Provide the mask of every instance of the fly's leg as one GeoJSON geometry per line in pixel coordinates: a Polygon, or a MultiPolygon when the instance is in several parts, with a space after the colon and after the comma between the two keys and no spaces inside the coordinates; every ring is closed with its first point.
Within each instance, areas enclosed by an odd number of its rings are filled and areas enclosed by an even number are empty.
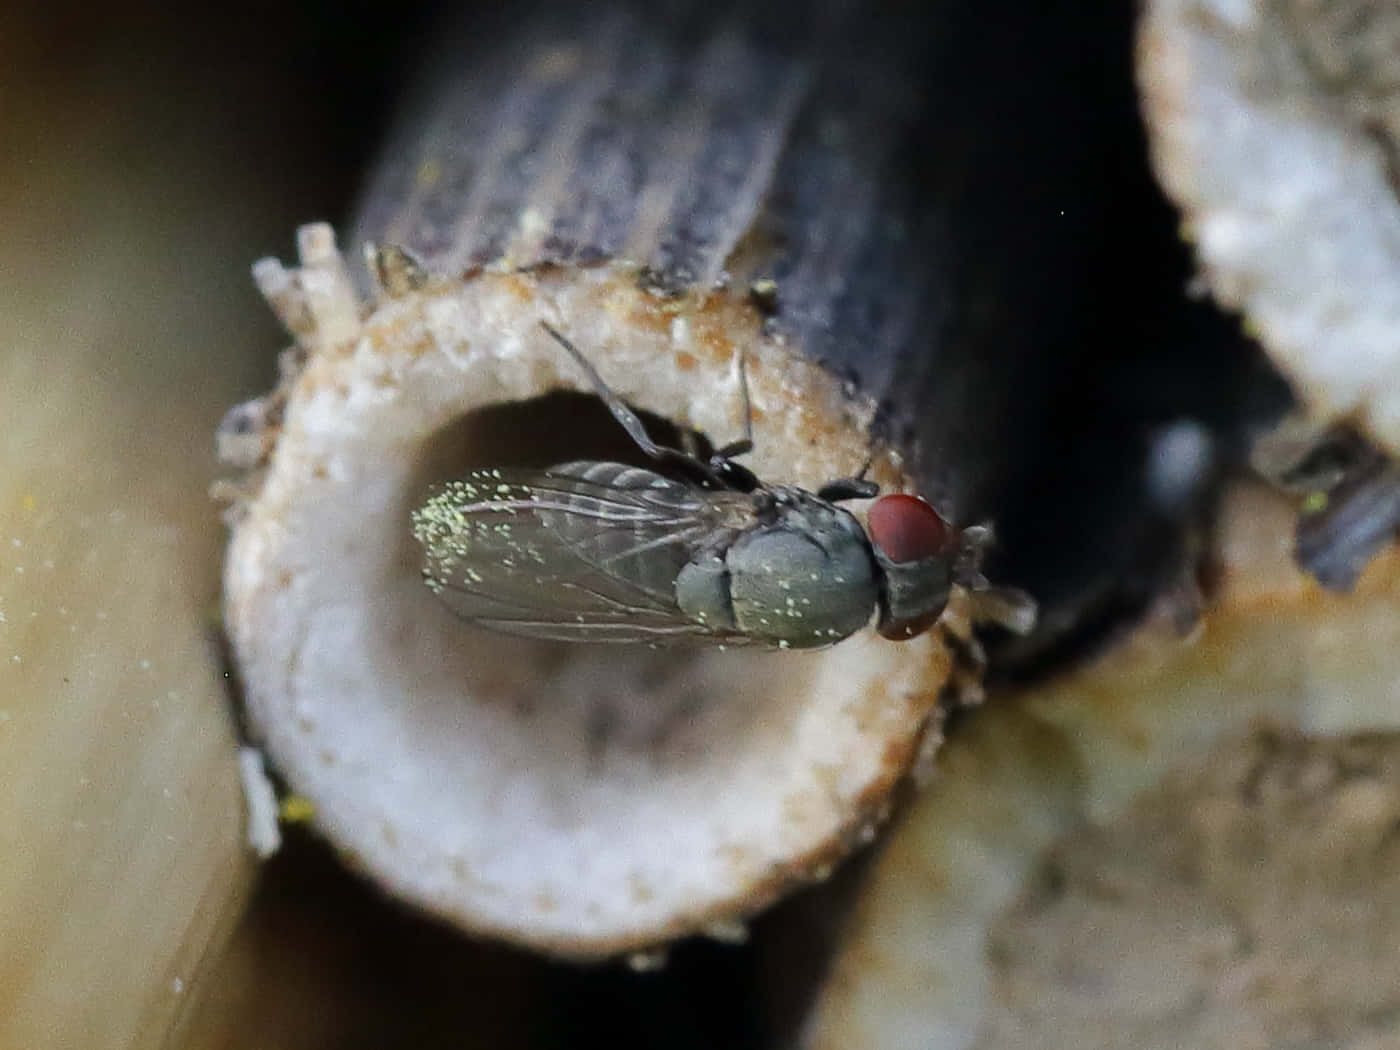
{"type": "Polygon", "coordinates": [[[987,548],[995,541],[990,526],[974,525],[962,530],[963,547],[953,568],[953,582],[965,595],[967,602],[950,604],[938,621],[937,628],[953,659],[944,694],[946,701],[958,706],[979,704],[985,697],[983,682],[987,665],[986,651],[973,633],[976,624],[994,624],[1014,633],[1025,635],[1035,626],[1038,603],[1027,593],[1015,588],[991,585],[980,571],[980,564],[987,548]]]}
{"type": "Polygon", "coordinates": [[[879,494],[879,487],[877,483],[858,477],[839,479],[824,484],[817,492],[818,497],[829,502],[839,502],[845,500],[871,498],[879,494]]]}
{"type": "Polygon", "coordinates": [[[952,655],[952,665],[944,690],[945,697],[954,706],[972,706],[981,703],[985,696],[983,681],[987,665],[986,652],[974,633],[972,619],[950,608],[944,612],[937,625],[940,638],[948,647],[952,655]]]}
{"type": "Polygon", "coordinates": [[[738,363],[739,381],[744,421],[744,437],[717,450],[712,460],[712,466],[715,460],[728,460],[736,456],[753,451],[752,407],[747,377],[746,355],[740,349],[738,363]]]}
{"type": "Polygon", "coordinates": [[[752,434],[752,410],[747,378],[746,359],[741,349],[739,356],[738,369],[744,420],[744,437],[720,448],[711,456],[709,464],[712,470],[723,478],[727,487],[740,491],[750,492],[760,487],[757,477],[747,468],[733,461],[734,457],[751,452],[754,445],[752,434]]]}
{"type": "Polygon", "coordinates": [[[952,657],[949,673],[940,694],[939,705],[942,715],[930,724],[916,754],[911,772],[915,785],[926,786],[935,774],[935,755],[943,740],[941,722],[949,711],[980,704],[986,698],[983,683],[987,662],[984,649],[974,636],[972,621],[953,609],[947,609],[934,629],[952,657]]]}
{"type": "Polygon", "coordinates": [[[667,454],[683,454],[655,443],[648,435],[639,417],[614,393],[591,363],[563,334],[542,319],[539,325],[569,353],[584,371],[590,382],[613,416],[638,446],[648,455],[656,459],[666,458],[667,454]]]}
{"type": "Polygon", "coordinates": [[[613,416],[642,451],[654,459],[676,463],[699,477],[703,483],[714,488],[748,493],[761,487],[759,480],[748,468],[734,462],[731,457],[752,450],[752,424],[746,376],[741,363],[742,388],[745,407],[745,438],[718,451],[707,463],[696,454],[657,444],[648,435],[639,417],[608,386],[591,362],[561,333],[547,322],[541,319],[540,326],[563,347],[584,371],[590,382],[613,416]]]}
{"type": "Polygon", "coordinates": [[[860,469],[854,476],[834,480],[825,484],[817,493],[819,497],[830,502],[839,502],[844,500],[873,498],[879,494],[879,485],[864,478],[873,461],[873,452],[870,452],[860,469]]]}
{"type": "Polygon", "coordinates": [[[732,485],[716,468],[685,452],[657,444],[648,435],[640,419],[606,383],[593,365],[565,336],[546,321],[540,320],[540,325],[557,343],[565,349],[585,373],[590,382],[613,416],[642,451],[653,459],[677,462],[692,470],[717,487],[728,488],[732,485]]]}

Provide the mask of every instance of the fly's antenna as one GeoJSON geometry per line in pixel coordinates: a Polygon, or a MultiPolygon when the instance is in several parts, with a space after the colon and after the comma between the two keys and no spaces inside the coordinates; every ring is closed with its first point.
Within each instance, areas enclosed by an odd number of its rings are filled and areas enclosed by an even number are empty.
{"type": "Polygon", "coordinates": [[[650,438],[641,420],[606,383],[591,362],[560,332],[546,321],[540,320],[540,325],[552,338],[564,348],[584,371],[593,387],[612,415],[642,451],[653,459],[676,462],[698,473],[711,483],[720,488],[732,487],[715,467],[693,455],[657,443],[650,438]]]}

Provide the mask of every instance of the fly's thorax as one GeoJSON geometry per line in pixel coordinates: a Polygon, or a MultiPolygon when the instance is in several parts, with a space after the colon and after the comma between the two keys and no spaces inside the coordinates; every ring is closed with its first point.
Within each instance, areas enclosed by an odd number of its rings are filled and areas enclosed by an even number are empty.
{"type": "Polygon", "coordinates": [[[879,570],[880,610],[878,629],[885,638],[907,641],[935,624],[946,606],[952,583],[959,578],[959,560],[969,548],[963,537],[929,503],[915,496],[897,493],[879,497],[867,511],[867,529],[874,558],[879,570]]]}
{"type": "Polygon", "coordinates": [[[729,573],[729,595],[736,629],[753,638],[781,647],[810,648],[833,644],[867,625],[878,601],[878,591],[869,543],[853,515],[798,488],[776,487],[772,489],[773,503],[764,523],[740,535],[726,552],[725,563],[729,573]]]}

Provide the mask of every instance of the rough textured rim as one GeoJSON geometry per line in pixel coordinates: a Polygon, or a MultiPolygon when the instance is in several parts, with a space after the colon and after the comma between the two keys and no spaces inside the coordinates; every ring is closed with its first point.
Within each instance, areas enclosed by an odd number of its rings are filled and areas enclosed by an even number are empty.
{"type": "Polygon", "coordinates": [[[1361,64],[1365,56],[1322,55],[1318,48],[1344,47],[1349,34],[1362,35],[1365,23],[1345,24],[1361,11],[1316,5],[1288,20],[1284,5],[1216,0],[1156,0],[1145,8],[1138,41],[1138,76],[1156,173],[1184,214],[1185,233],[1194,241],[1210,290],[1225,304],[1239,310],[1304,400],[1322,420],[1352,416],[1393,453],[1400,452],[1400,300],[1400,209],[1378,123],[1368,123],[1345,92],[1365,93],[1369,84],[1351,81],[1357,70],[1328,68],[1345,57],[1361,64]]]}
{"type": "MultiPolygon", "coordinates": [[[[884,817],[892,790],[937,734],[931,726],[951,659],[934,635],[895,645],[868,631],[820,653],[726,653],[701,658],[663,689],[706,675],[705,696],[652,745],[640,746],[635,728],[656,718],[656,696],[626,696],[626,675],[657,659],[609,647],[553,647],[476,632],[452,618],[423,588],[406,537],[408,504],[425,446],[447,426],[475,409],[583,385],[534,322],[541,317],[566,328],[633,404],[720,436],[734,430],[733,332],[757,333],[757,315],[743,303],[656,300],[618,267],[476,274],[464,282],[427,282],[408,271],[381,283],[388,294],[363,321],[327,227],[304,229],[300,270],[259,263],[258,282],[299,341],[278,393],[231,413],[223,432],[224,454],[252,471],[230,516],[234,530],[225,571],[226,619],[244,682],[250,722],[282,775],[316,806],[318,827],[347,857],[391,891],[468,929],[574,957],[639,950],[694,932],[736,937],[740,921],[792,885],[822,877],[884,817]],[[590,704],[554,694],[572,673],[576,693],[602,674],[613,725],[589,754],[590,704]],[[540,658],[563,661],[550,672],[530,664],[540,658]]],[[[746,347],[760,474],[812,486],[858,467],[867,454],[869,406],[849,401],[835,381],[784,347],[754,336],[746,347]]],[[[893,457],[881,454],[871,472],[889,490],[900,481],[893,457]]]]}

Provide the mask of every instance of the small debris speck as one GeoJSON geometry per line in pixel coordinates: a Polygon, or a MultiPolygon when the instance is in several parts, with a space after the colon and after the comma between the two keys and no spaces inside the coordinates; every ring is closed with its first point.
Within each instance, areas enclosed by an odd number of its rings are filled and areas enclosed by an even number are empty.
{"type": "Polygon", "coordinates": [[[315,818],[315,805],[303,795],[291,794],[281,800],[278,811],[279,818],[283,823],[294,824],[306,823],[315,818]]]}
{"type": "Polygon", "coordinates": [[[662,948],[649,951],[640,951],[629,954],[626,958],[626,965],[635,972],[640,973],[656,972],[664,967],[668,960],[668,953],[662,948]]]}
{"type": "Polygon", "coordinates": [[[239,767],[247,810],[247,842],[259,858],[268,859],[281,848],[281,836],[278,827],[278,811],[275,790],[265,771],[262,752],[255,748],[245,747],[239,751],[239,767]]]}

